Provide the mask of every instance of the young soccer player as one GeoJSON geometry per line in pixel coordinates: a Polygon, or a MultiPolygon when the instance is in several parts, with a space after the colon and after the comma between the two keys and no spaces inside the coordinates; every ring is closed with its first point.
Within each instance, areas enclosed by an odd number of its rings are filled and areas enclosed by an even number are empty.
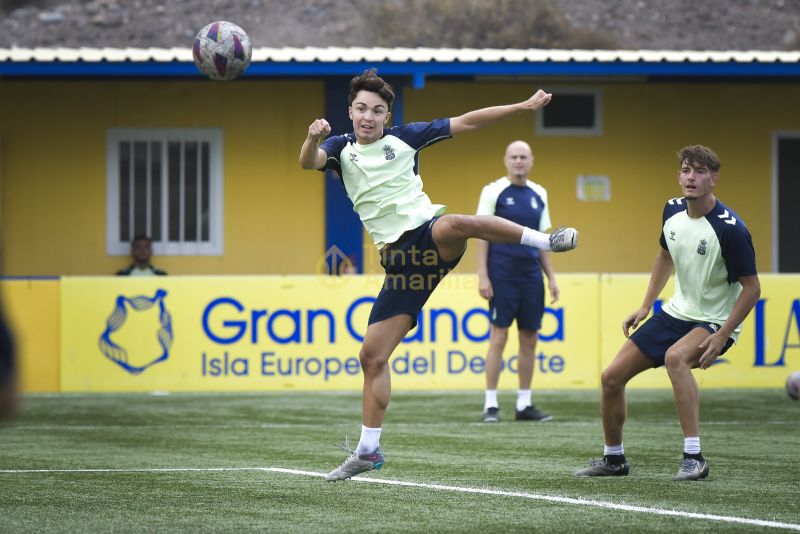
{"type": "Polygon", "coordinates": [[[387,277],[371,312],[363,344],[359,355],[363,373],[362,430],[358,446],[342,464],[326,476],[327,481],[343,480],[363,472],[382,468],[384,458],[380,445],[381,429],[391,394],[389,358],[403,338],[416,324],[417,317],[429,296],[444,276],[456,266],[465,251],[467,240],[475,237],[494,242],[516,243],[556,252],[571,250],[576,246],[578,234],[574,228],[560,228],[549,235],[495,216],[443,215],[446,206],[434,204],[423,191],[418,169],[418,152],[431,144],[484,126],[519,113],[540,109],[550,101],[552,95],[540,90],[524,102],[480,109],[452,118],[385,128],[390,120],[394,94],[391,86],[370,70],[350,80],[349,112],[354,132],[325,139],[332,130],[326,119],[317,119],[310,124],[299,158],[303,169],[333,169],[340,177],[356,211],[379,251],[387,277]]]}
{"type": "Polygon", "coordinates": [[[713,191],[719,179],[720,160],[711,149],[699,145],[684,147],[678,154],[680,167],[678,178],[683,197],[669,200],[664,207],[659,250],[642,306],[629,315],[622,323],[623,334],[628,338],[613,361],[601,376],[602,391],[601,410],[605,437],[604,458],[590,462],[588,467],[575,473],[578,477],[623,476],[630,472],[624,452],[622,433],[627,411],[624,387],[635,375],[654,367],[665,366],[672,384],[677,412],[684,436],[683,460],[674,480],[698,480],[708,476],[710,466],[701,453],[699,426],[699,387],[690,369],[707,369],[733,344],[741,329],[741,324],[760,298],[760,287],[751,237],[742,219],[715,197],[713,191]],[[629,329],[636,328],[647,316],[675,268],[675,293],[663,308],[628,337],[629,329]]]}

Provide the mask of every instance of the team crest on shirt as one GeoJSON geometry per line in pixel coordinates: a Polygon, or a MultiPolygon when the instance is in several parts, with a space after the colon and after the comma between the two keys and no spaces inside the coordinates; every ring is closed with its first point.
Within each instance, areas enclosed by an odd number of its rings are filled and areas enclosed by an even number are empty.
{"type": "Polygon", "coordinates": [[[387,144],[383,146],[384,155],[385,153],[385,158],[387,161],[392,160],[396,157],[395,151],[393,147],[391,145],[387,144]]]}
{"type": "Polygon", "coordinates": [[[700,255],[705,255],[707,251],[707,242],[705,239],[701,239],[698,245],[697,249],[697,253],[700,255]]]}
{"type": "Polygon", "coordinates": [[[669,239],[673,241],[675,241],[675,235],[676,235],[675,231],[670,231],[669,239]]]}

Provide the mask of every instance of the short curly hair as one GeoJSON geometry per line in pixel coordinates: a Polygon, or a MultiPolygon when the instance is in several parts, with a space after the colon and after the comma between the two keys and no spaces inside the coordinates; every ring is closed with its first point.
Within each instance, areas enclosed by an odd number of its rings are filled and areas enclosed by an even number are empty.
{"type": "Polygon", "coordinates": [[[378,94],[387,103],[389,112],[392,110],[395,94],[392,86],[381,78],[377,76],[375,68],[372,68],[353,78],[350,82],[350,90],[348,98],[348,105],[352,104],[359,91],[364,90],[378,94]]]}
{"type": "Polygon", "coordinates": [[[716,153],[709,148],[702,145],[692,145],[682,148],[678,153],[678,158],[681,165],[685,162],[691,164],[704,166],[713,172],[718,172],[721,167],[721,163],[716,153]]]}

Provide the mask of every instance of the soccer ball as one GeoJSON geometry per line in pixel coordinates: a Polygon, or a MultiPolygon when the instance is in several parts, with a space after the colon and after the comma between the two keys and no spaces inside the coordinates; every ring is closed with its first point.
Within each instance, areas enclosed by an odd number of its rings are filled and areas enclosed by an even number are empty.
{"type": "Polygon", "coordinates": [[[800,397],[800,371],[795,371],[787,378],[786,385],[786,391],[789,397],[797,401],[800,397]]]}
{"type": "Polygon", "coordinates": [[[223,21],[216,21],[207,25],[197,34],[193,48],[193,56],[195,64],[202,73],[211,79],[224,81],[236,78],[243,74],[250,62],[252,49],[249,37],[243,29],[234,23],[223,21]]]}

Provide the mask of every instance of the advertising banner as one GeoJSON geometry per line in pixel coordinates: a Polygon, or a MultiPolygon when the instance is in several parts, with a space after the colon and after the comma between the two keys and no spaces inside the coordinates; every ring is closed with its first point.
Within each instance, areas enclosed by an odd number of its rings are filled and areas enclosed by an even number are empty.
{"type": "Polygon", "coordinates": [[[50,393],[59,391],[59,363],[60,359],[59,340],[59,330],[60,314],[59,308],[60,280],[53,278],[45,279],[20,279],[0,281],[0,294],[9,325],[14,335],[18,363],[17,378],[19,390],[26,392],[50,393]]]}
{"type": "MultiPolygon", "coordinates": [[[[316,276],[250,277],[62,278],[59,325],[25,335],[40,344],[60,332],[61,365],[48,365],[45,369],[60,369],[60,391],[257,391],[280,390],[357,390],[361,388],[359,353],[370,310],[383,281],[383,276],[316,276]]],[[[561,299],[555,304],[548,301],[535,358],[534,389],[598,388],[600,375],[625,341],[620,327],[624,318],[640,305],[650,276],[641,274],[560,274],[561,299]]],[[[478,296],[476,275],[451,275],[443,280],[418,318],[418,324],[396,349],[390,361],[394,389],[483,389],[489,326],[486,302],[478,296]]],[[[781,387],[790,371],[800,369],[800,275],[762,275],[762,298],[745,322],[739,340],[710,370],[694,372],[703,387],[781,387]]],[[[517,388],[517,333],[511,326],[499,388],[517,388]]],[[[629,387],[671,387],[664,367],[636,376],[629,387]]],[[[672,294],[672,281],[661,295],[666,299],[672,294]]]]}
{"type": "MultiPolygon", "coordinates": [[[[156,277],[145,279],[110,277],[66,277],[62,279],[61,318],[61,391],[194,391],[359,390],[362,383],[359,354],[370,310],[383,282],[382,275],[357,276],[215,277],[156,277]]],[[[477,275],[451,275],[443,280],[418,318],[418,326],[408,334],[390,358],[394,389],[482,389],[489,330],[487,304],[478,294],[477,275]]],[[[597,387],[600,372],[598,314],[601,308],[598,275],[560,275],[561,300],[546,309],[535,360],[535,388],[551,389],[597,387]]],[[[500,388],[516,388],[517,336],[511,327],[500,388]]]]}

